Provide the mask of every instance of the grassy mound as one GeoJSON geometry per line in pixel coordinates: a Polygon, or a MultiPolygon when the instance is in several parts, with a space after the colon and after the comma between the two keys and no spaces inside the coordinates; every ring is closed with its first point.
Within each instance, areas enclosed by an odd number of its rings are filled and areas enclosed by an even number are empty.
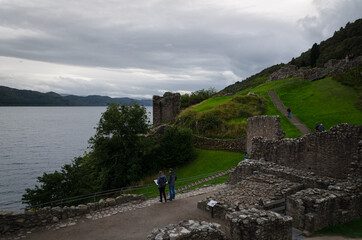
{"type": "Polygon", "coordinates": [[[212,98],[193,108],[189,108],[183,111],[179,116],[177,122],[178,126],[184,127],[192,129],[194,133],[208,137],[227,138],[237,138],[246,135],[246,119],[249,117],[262,114],[265,110],[265,103],[264,99],[258,96],[236,96],[234,97],[218,97],[212,98]]]}

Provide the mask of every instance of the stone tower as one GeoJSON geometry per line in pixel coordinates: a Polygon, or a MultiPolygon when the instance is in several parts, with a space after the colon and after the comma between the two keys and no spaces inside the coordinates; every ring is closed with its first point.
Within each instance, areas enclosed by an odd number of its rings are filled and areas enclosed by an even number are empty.
{"type": "Polygon", "coordinates": [[[181,95],[178,93],[165,92],[167,93],[164,93],[163,97],[159,96],[153,96],[153,125],[156,126],[161,125],[159,124],[164,123],[169,122],[167,123],[173,122],[176,116],[180,113],[181,99],[181,95]]]}

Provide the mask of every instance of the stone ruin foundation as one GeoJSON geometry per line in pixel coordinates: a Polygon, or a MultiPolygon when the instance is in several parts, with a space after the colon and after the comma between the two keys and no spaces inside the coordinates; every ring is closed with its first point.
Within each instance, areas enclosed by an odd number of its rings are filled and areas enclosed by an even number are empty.
{"type": "MultiPolygon", "coordinates": [[[[228,227],[231,239],[273,239],[273,233],[279,233],[278,229],[291,229],[291,225],[309,235],[318,230],[328,226],[345,223],[354,219],[362,217],[362,133],[362,126],[356,126],[345,124],[341,124],[326,132],[309,134],[297,139],[269,140],[258,137],[252,139],[251,151],[253,159],[249,159],[239,163],[237,167],[230,176],[224,189],[198,202],[198,208],[210,212],[211,208],[206,204],[211,200],[219,202],[213,209],[214,217],[225,220],[228,227]],[[277,200],[285,204],[284,213],[294,221],[281,221],[279,225],[269,225],[259,219],[260,227],[266,227],[258,230],[257,222],[246,214],[240,214],[239,211],[251,211],[262,215],[260,200],[266,206],[277,200]],[[239,236],[247,232],[254,235],[250,238],[239,236]],[[256,231],[261,232],[265,231],[265,235],[256,235],[256,231]],[[244,221],[250,225],[242,225],[244,221]]],[[[285,230],[277,239],[291,239],[291,230],[285,230]]],[[[278,213],[272,213],[279,217],[281,217],[278,213]]]]}
{"type": "Polygon", "coordinates": [[[163,97],[159,96],[153,96],[153,125],[156,126],[160,125],[162,123],[170,123],[174,121],[174,120],[180,112],[181,102],[181,95],[178,93],[173,93],[167,92],[165,93],[164,93],[163,97]]]}

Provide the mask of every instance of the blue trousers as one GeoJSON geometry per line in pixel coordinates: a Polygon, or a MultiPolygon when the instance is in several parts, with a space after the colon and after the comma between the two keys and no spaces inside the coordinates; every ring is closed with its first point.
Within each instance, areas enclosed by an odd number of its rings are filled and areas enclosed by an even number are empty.
{"type": "Polygon", "coordinates": [[[169,184],[169,192],[171,201],[173,199],[175,199],[175,186],[170,186],[169,184]]]}

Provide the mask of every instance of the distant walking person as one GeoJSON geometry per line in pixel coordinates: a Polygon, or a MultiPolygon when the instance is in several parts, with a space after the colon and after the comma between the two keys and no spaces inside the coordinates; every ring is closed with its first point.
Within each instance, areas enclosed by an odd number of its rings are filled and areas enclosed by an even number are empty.
{"type": "Polygon", "coordinates": [[[169,169],[169,174],[170,174],[168,179],[169,187],[170,196],[169,200],[172,201],[174,198],[175,200],[175,182],[177,179],[177,177],[172,168],[169,169]]]}
{"type": "Polygon", "coordinates": [[[160,197],[160,202],[162,202],[162,194],[164,197],[166,203],[167,201],[165,191],[165,187],[167,183],[167,181],[166,177],[163,172],[164,171],[160,171],[159,174],[157,181],[158,189],[159,187],[160,197]]]}
{"type": "Polygon", "coordinates": [[[319,125],[320,124],[316,123],[315,128],[315,132],[318,132],[319,130],[319,125]]]}
{"type": "Polygon", "coordinates": [[[291,118],[291,109],[289,107],[288,110],[287,108],[288,118],[291,118]]]}
{"type": "Polygon", "coordinates": [[[319,130],[318,128],[319,132],[323,132],[324,131],[324,127],[322,123],[319,125],[319,130]]]}

